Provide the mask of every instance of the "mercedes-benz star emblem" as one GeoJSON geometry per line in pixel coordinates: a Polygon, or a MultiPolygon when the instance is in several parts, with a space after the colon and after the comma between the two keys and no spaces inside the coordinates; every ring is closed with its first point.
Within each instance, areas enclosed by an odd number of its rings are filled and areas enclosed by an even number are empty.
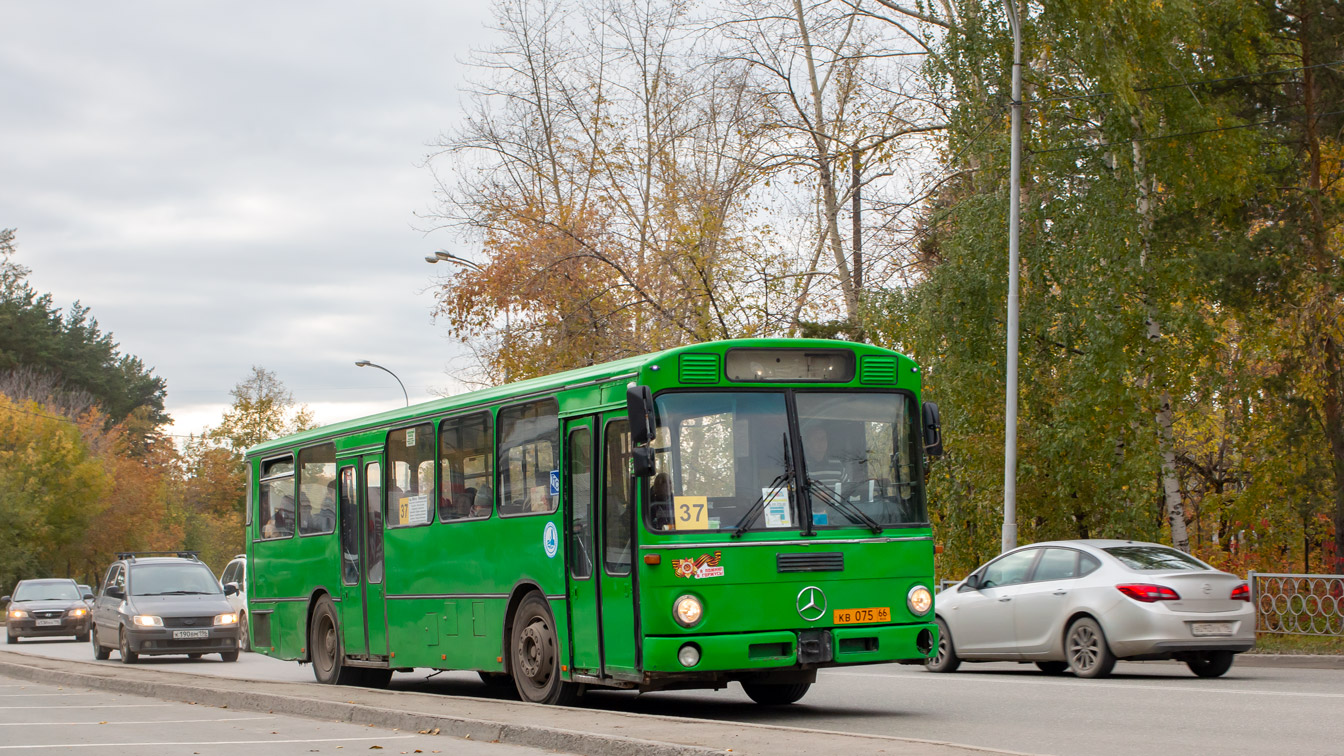
{"type": "Polygon", "coordinates": [[[826,596],[820,588],[813,586],[809,586],[802,589],[797,596],[796,607],[799,614],[803,619],[809,622],[819,620],[825,615],[827,604],[826,596]]]}

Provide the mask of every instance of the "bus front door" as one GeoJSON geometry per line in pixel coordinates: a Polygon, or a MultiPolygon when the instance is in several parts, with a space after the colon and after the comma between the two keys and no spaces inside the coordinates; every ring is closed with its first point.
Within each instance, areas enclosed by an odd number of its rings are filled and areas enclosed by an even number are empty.
{"type": "Polygon", "coordinates": [[[598,599],[596,488],[596,446],[592,417],[566,421],[565,436],[563,499],[567,502],[565,526],[567,535],[566,547],[570,650],[570,666],[578,673],[600,677],[602,667],[598,599]]]}
{"type": "Polygon", "coordinates": [[[638,670],[634,591],[631,573],[636,544],[632,536],[635,520],[632,480],[630,474],[631,445],[628,421],[624,412],[610,412],[601,417],[601,453],[600,520],[601,524],[599,593],[600,597],[600,620],[604,675],[621,679],[637,678],[638,670]]]}
{"type": "Polygon", "coordinates": [[[362,514],[364,558],[363,583],[364,630],[367,640],[367,654],[373,657],[388,657],[388,647],[386,625],[386,603],[383,529],[382,455],[364,455],[361,459],[362,514]]]}
{"type": "Polygon", "coordinates": [[[338,462],[338,509],[341,551],[341,599],[339,609],[345,654],[365,657],[368,653],[367,634],[365,628],[365,602],[363,574],[363,535],[364,527],[360,480],[360,459],[355,458],[338,462]]]}

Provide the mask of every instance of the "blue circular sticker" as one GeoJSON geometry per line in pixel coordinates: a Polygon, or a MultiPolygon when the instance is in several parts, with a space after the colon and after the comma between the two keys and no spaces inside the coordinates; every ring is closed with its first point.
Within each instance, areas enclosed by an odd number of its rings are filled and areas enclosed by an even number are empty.
{"type": "Polygon", "coordinates": [[[543,539],[543,545],[547,558],[554,558],[558,551],[558,531],[554,522],[547,522],[544,530],[543,539]]]}

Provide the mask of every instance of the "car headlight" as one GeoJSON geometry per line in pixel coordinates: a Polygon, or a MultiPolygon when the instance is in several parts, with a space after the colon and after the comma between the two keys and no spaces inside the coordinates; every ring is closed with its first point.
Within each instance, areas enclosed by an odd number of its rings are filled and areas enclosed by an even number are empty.
{"type": "Polygon", "coordinates": [[[162,627],[163,623],[160,617],[152,615],[136,615],[132,618],[134,625],[145,627],[162,627]]]}
{"type": "Polygon", "coordinates": [[[68,611],[68,615],[72,617],[82,617],[88,613],[88,610],[85,608],[75,608],[68,611]]]}
{"type": "Polygon", "coordinates": [[[916,585],[909,592],[907,596],[907,603],[908,607],[913,614],[918,616],[923,615],[928,613],[932,607],[933,601],[932,595],[928,588],[922,585],[916,585]]]}
{"type": "Polygon", "coordinates": [[[23,619],[29,616],[27,611],[20,609],[10,609],[8,612],[8,617],[12,619],[23,619]]]}
{"type": "Polygon", "coordinates": [[[213,625],[223,625],[236,624],[238,621],[238,615],[235,613],[224,613],[215,616],[213,625]]]}
{"type": "Polygon", "coordinates": [[[690,595],[682,595],[674,603],[674,617],[678,623],[685,627],[692,627],[701,620],[703,613],[703,607],[699,599],[690,595]]]}

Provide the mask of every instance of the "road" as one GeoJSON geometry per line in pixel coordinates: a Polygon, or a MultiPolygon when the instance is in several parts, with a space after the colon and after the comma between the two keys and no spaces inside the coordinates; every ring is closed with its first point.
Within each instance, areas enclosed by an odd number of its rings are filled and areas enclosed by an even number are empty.
{"type": "MultiPolygon", "coordinates": [[[[817,684],[800,704],[775,710],[754,705],[737,686],[721,691],[665,692],[639,695],[625,692],[593,692],[583,698],[583,706],[604,709],[946,741],[1033,754],[1099,754],[1104,756],[1149,753],[1156,742],[1164,751],[1221,754],[1337,754],[1344,750],[1344,720],[1338,713],[1344,705],[1344,670],[1297,669],[1235,666],[1227,676],[1213,680],[1197,679],[1182,665],[1167,662],[1121,663],[1111,679],[1092,681],[1042,675],[1033,666],[1010,664],[963,665],[961,673],[937,676],[914,666],[884,665],[822,671],[817,684]]],[[[312,682],[311,668],[246,653],[236,663],[222,663],[216,656],[193,662],[181,657],[142,659],[142,665],[198,674],[292,682],[312,682]]],[[[472,673],[419,671],[395,675],[392,688],[450,695],[492,696],[472,673]]],[[[9,649],[55,658],[92,660],[87,643],[26,641],[9,649]]]]}

